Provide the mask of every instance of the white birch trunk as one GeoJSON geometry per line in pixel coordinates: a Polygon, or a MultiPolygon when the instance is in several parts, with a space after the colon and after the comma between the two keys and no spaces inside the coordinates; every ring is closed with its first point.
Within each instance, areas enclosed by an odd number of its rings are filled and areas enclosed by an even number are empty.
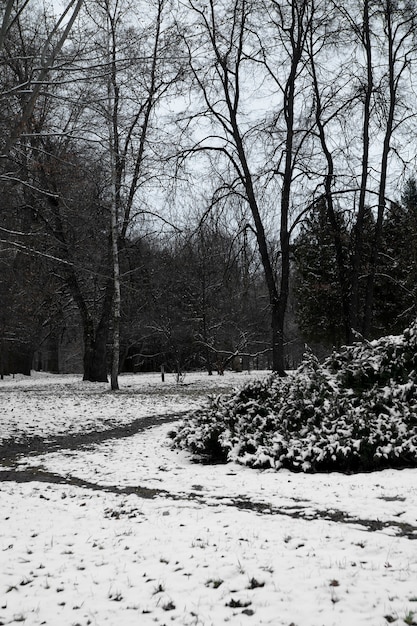
{"type": "Polygon", "coordinates": [[[111,372],[111,390],[119,390],[119,385],[118,380],[120,357],[120,320],[121,304],[118,236],[117,176],[116,167],[116,151],[115,116],[117,115],[116,100],[116,91],[114,86],[113,75],[114,70],[113,57],[111,51],[111,28],[108,22],[108,42],[107,57],[109,72],[107,87],[107,105],[108,109],[107,114],[108,133],[109,139],[111,190],[110,214],[111,226],[111,253],[113,288],[112,329],[112,349],[111,372]]]}

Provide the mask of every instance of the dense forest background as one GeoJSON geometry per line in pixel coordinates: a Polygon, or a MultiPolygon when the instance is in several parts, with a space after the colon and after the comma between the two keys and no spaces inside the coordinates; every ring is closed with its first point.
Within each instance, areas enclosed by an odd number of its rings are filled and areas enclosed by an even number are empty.
{"type": "Polygon", "coordinates": [[[0,373],[27,372],[33,367],[55,371],[83,371],[85,381],[105,381],[110,373],[113,390],[118,388],[118,372],[164,368],[178,372],[197,367],[222,372],[225,367],[269,367],[280,373],[298,363],[306,341],[319,355],[343,344],[401,331],[416,316],[417,238],[416,128],[417,6],[413,0],[351,0],[344,4],[327,0],[231,0],[184,1],[77,0],[50,4],[37,0],[1,0],[0,53],[0,373]]]}

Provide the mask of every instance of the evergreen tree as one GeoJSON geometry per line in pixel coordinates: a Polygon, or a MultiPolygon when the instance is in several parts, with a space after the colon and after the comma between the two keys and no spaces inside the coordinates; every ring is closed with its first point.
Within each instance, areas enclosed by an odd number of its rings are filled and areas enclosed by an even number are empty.
{"type": "MultiPolygon", "coordinates": [[[[304,338],[309,342],[323,344],[330,347],[340,345],[343,341],[344,337],[343,314],[341,300],[341,291],[337,268],[334,243],[330,224],[327,216],[326,203],[322,201],[317,203],[304,221],[301,231],[294,244],[295,297],[297,301],[297,320],[304,338]]],[[[346,246],[348,243],[348,231],[343,215],[339,213],[342,229],[345,234],[346,246]]]]}
{"type": "Polygon", "coordinates": [[[387,215],[384,225],[384,231],[383,244],[380,255],[376,289],[376,301],[375,320],[376,326],[380,332],[398,333],[416,317],[417,313],[416,303],[417,273],[417,184],[416,178],[410,178],[406,182],[400,203],[393,203],[387,215]]]}
{"type": "MultiPolygon", "coordinates": [[[[295,294],[297,302],[297,314],[299,326],[305,340],[326,347],[337,347],[346,342],[343,312],[341,283],[337,263],[333,228],[329,220],[325,201],[317,203],[304,221],[301,232],[294,244],[295,274],[295,294]]],[[[361,273],[358,278],[359,307],[358,312],[359,321],[363,316],[366,291],[366,280],[370,269],[371,243],[375,225],[375,217],[370,207],[365,207],[361,228],[362,232],[361,273]]],[[[345,271],[352,286],[353,274],[353,254],[355,238],[355,225],[350,224],[343,212],[339,211],[337,215],[344,249],[345,271]]],[[[373,328],[373,336],[380,336],[379,327],[378,332],[373,328]]]]}

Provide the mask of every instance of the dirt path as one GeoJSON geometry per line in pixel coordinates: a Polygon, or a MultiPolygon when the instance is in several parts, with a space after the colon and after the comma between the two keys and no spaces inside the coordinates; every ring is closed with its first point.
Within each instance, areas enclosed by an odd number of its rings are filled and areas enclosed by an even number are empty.
{"type": "Polygon", "coordinates": [[[338,510],[307,510],[295,502],[292,506],[275,507],[265,502],[257,502],[242,496],[235,498],[216,496],[207,497],[196,490],[188,493],[173,493],[164,489],[154,489],[138,485],[122,487],[115,485],[101,485],[68,475],[63,476],[34,467],[27,470],[20,470],[13,464],[19,456],[35,456],[60,450],[80,449],[112,439],[120,439],[132,436],[156,426],[177,421],[184,417],[185,411],[176,413],[157,415],[138,419],[130,424],[97,432],[79,433],[59,436],[52,439],[32,438],[22,442],[9,442],[0,446],[0,464],[4,469],[0,471],[0,482],[14,482],[23,483],[36,482],[74,486],[90,490],[125,495],[135,495],[141,498],[151,499],[157,497],[162,497],[172,500],[192,500],[206,506],[216,506],[220,505],[231,506],[241,510],[250,510],[262,515],[281,515],[297,519],[312,521],[320,519],[338,523],[358,525],[368,532],[380,531],[386,528],[394,528],[397,536],[417,541],[417,527],[397,520],[382,521],[371,519],[360,519],[338,510]]]}
{"type": "Polygon", "coordinates": [[[28,470],[21,470],[11,469],[0,471],[0,482],[13,482],[24,483],[35,482],[73,486],[94,491],[124,495],[135,495],[139,498],[152,499],[156,497],[162,497],[173,501],[186,500],[197,502],[204,506],[215,506],[222,505],[236,508],[240,510],[249,510],[261,515],[279,515],[308,521],[325,520],[336,523],[357,525],[367,532],[381,531],[387,528],[394,528],[397,537],[403,537],[413,540],[417,540],[417,526],[395,520],[382,521],[373,519],[363,519],[354,517],[345,512],[333,509],[329,510],[312,510],[295,503],[289,506],[275,507],[265,502],[257,502],[241,496],[230,500],[230,496],[207,496],[194,491],[186,493],[173,493],[166,490],[149,488],[138,485],[121,487],[116,485],[101,485],[68,475],[64,476],[46,471],[41,468],[32,468],[28,470]]]}
{"type": "Polygon", "coordinates": [[[176,413],[157,415],[140,418],[126,425],[96,432],[79,433],[68,434],[46,439],[42,438],[29,438],[25,440],[17,442],[13,441],[8,441],[0,445],[0,464],[7,465],[11,464],[18,457],[22,455],[36,455],[68,449],[77,449],[96,444],[112,439],[120,439],[132,436],[136,434],[152,427],[180,420],[185,416],[186,412],[176,412],[176,413]]]}

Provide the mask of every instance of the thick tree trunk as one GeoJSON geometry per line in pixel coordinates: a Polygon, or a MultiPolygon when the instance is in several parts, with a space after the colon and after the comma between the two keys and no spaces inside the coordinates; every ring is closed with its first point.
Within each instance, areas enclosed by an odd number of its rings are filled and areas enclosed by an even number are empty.
{"type": "Polygon", "coordinates": [[[120,327],[121,305],[120,276],[117,237],[117,221],[114,219],[115,224],[112,225],[112,231],[116,231],[113,236],[115,240],[113,244],[113,271],[114,275],[113,279],[114,287],[113,310],[112,321],[113,325],[112,344],[111,386],[111,389],[115,391],[119,389],[118,377],[120,366],[120,327]]]}
{"type": "Polygon", "coordinates": [[[83,319],[84,333],[84,373],[83,380],[93,382],[108,382],[108,365],[107,352],[109,329],[109,324],[111,315],[113,299],[113,283],[111,280],[107,283],[101,318],[96,329],[91,317],[83,319]]]}
{"type": "Polygon", "coordinates": [[[109,325],[112,307],[113,297],[113,282],[111,279],[107,282],[100,320],[96,328],[80,288],[77,278],[72,268],[67,271],[66,281],[68,286],[79,311],[83,330],[84,348],[83,365],[84,371],[83,380],[93,382],[107,382],[108,367],[107,358],[107,346],[109,330],[109,325]]]}
{"type": "MultiPolygon", "coordinates": [[[[285,250],[282,250],[282,257],[283,264],[281,282],[281,294],[279,294],[274,269],[271,262],[265,230],[258,205],[252,179],[245,152],[235,116],[231,115],[232,125],[234,132],[234,137],[243,171],[242,182],[245,188],[247,200],[253,217],[257,242],[269,296],[271,320],[272,340],[272,370],[281,375],[285,375],[284,359],[284,329],[285,317],[288,294],[289,264],[289,247],[286,217],[281,223],[281,246],[284,242],[285,250]]],[[[281,208],[281,219],[285,213],[285,209],[281,208]]]]}
{"type": "Polygon", "coordinates": [[[95,333],[92,327],[84,331],[84,358],[83,362],[84,366],[84,373],[83,380],[93,382],[108,382],[107,371],[107,333],[102,329],[98,332],[95,333]]]}
{"type": "Polygon", "coordinates": [[[285,313],[286,305],[284,306],[277,300],[271,304],[272,330],[272,370],[281,376],[286,376],[285,365],[285,350],[284,333],[285,313]]]}

